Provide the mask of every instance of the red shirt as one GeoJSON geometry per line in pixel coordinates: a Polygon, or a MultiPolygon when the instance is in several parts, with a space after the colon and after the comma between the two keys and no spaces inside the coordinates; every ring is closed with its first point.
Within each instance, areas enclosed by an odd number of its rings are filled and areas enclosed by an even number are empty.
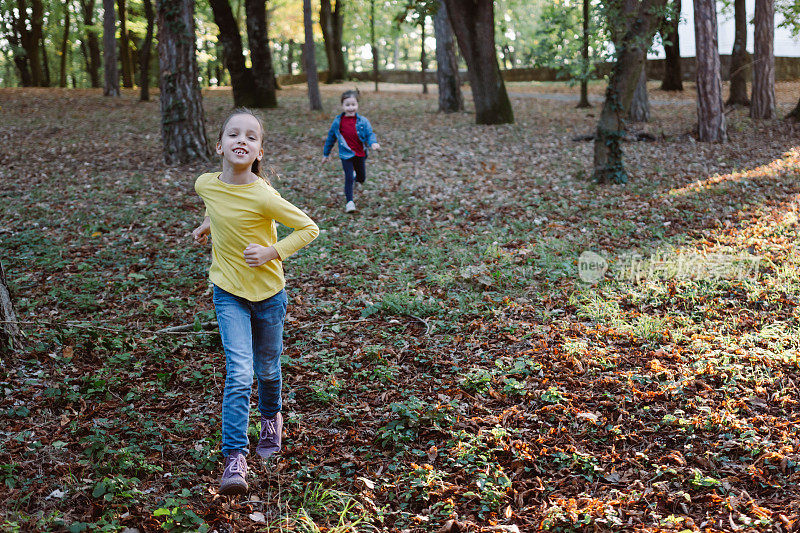
{"type": "Polygon", "coordinates": [[[342,115],[340,122],[340,131],[350,149],[351,149],[356,156],[365,157],[363,145],[358,137],[356,129],[356,116],[350,116],[342,115]]]}

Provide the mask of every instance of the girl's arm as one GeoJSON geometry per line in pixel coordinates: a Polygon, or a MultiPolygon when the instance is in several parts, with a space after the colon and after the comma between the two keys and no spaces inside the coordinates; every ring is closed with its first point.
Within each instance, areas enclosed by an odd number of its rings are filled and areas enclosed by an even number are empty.
{"type": "Polygon", "coordinates": [[[323,156],[326,157],[330,154],[333,146],[337,139],[336,133],[334,127],[335,119],[329,130],[323,149],[323,156]]]}
{"type": "Polygon", "coordinates": [[[273,247],[280,259],[284,260],[315,239],[319,234],[319,228],[308,215],[274,191],[269,199],[265,215],[270,218],[294,230],[291,234],[277,242],[273,247]]]}
{"type": "Polygon", "coordinates": [[[192,233],[194,240],[197,244],[203,245],[207,244],[208,240],[208,236],[210,233],[210,217],[206,215],[201,225],[194,229],[192,233]]]}
{"type": "Polygon", "coordinates": [[[373,144],[377,144],[377,138],[368,119],[364,118],[366,122],[367,130],[367,143],[371,148],[373,144]]]}

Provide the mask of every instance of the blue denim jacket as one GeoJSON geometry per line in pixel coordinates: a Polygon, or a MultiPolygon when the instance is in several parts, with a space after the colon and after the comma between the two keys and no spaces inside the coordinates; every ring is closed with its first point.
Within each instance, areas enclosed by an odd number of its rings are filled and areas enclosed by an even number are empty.
{"type": "MultiPolygon", "coordinates": [[[[341,119],[344,113],[340,113],[333,121],[329,130],[323,150],[323,155],[328,156],[332,149],[334,143],[338,140],[339,157],[344,160],[352,158],[356,155],[347,144],[340,131],[340,127],[341,119]]],[[[356,114],[356,129],[357,135],[363,146],[365,155],[368,155],[368,148],[373,144],[377,142],[377,137],[373,131],[370,123],[366,117],[356,114]]]]}

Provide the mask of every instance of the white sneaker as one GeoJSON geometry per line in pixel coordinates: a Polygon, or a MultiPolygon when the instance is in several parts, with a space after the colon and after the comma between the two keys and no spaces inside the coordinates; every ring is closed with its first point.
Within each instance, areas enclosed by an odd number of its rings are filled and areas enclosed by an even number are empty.
{"type": "Polygon", "coordinates": [[[356,207],[354,202],[352,201],[348,201],[345,207],[345,213],[350,213],[356,211],[356,207]]]}

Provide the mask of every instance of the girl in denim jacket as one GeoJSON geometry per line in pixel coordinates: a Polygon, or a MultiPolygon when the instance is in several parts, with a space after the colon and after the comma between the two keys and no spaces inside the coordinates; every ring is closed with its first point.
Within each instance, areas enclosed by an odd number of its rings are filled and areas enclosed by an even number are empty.
{"type": "Polygon", "coordinates": [[[329,130],[324,146],[322,163],[327,162],[334,143],[338,141],[339,154],[345,175],[345,194],[346,198],[345,213],[355,212],[356,208],[353,200],[354,182],[363,183],[366,178],[365,162],[369,148],[379,150],[380,146],[367,118],[357,113],[359,105],[358,100],[359,92],[355,90],[349,90],[342,93],[341,100],[343,112],[334,119],[329,130]]]}

